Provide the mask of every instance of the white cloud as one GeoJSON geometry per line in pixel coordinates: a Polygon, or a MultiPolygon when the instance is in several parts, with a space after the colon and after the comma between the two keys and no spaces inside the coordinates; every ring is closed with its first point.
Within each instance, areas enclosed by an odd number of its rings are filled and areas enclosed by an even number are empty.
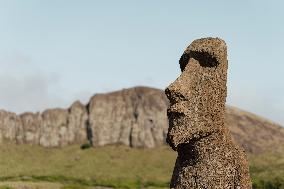
{"type": "Polygon", "coordinates": [[[41,111],[46,108],[57,107],[63,107],[67,105],[66,100],[61,98],[57,95],[52,92],[52,88],[54,88],[59,84],[60,80],[59,76],[46,73],[35,65],[30,58],[19,53],[12,53],[10,56],[0,57],[0,68],[1,66],[0,75],[0,108],[3,109],[19,113],[26,111],[41,111]]]}

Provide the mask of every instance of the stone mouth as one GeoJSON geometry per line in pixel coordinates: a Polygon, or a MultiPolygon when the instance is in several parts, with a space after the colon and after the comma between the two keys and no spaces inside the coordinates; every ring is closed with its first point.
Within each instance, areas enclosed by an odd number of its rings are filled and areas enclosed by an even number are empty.
{"type": "Polygon", "coordinates": [[[168,110],[167,113],[167,115],[169,119],[174,118],[178,119],[181,118],[185,117],[185,113],[183,112],[174,111],[168,110]]]}
{"type": "Polygon", "coordinates": [[[183,102],[184,102],[186,101],[183,101],[170,105],[168,109],[167,110],[167,115],[170,119],[172,116],[178,118],[186,116],[185,113],[186,112],[183,107],[185,106],[183,106],[183,102]]]}
{"type": "Polygon", "coordinates": [[[198,158],[198,153],[194,145],[194,142],[190,142],[188,143],[182,143],[177,146],[177,150],[180,158],[182,160],[180,161],[187,164],[188,163],[189,163],[193,165],[194,163],[195,165],[198,158]]]}

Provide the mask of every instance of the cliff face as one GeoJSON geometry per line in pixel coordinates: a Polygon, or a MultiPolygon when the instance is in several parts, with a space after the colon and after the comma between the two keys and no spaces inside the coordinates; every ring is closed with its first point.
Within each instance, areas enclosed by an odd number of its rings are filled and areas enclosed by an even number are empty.
{"type": "Polygon", "coordinates": [[[141,87],[105,94],[99,94],[91,98],[89,106],[89,117],[90,123],[93,129],[94,145],[102,146],[103,145],[117,143],[124,144],[133,147],[154,147],[163,143],[167,131],[168,123],[166,116],[167,101],[165,95],[160,90],[141,87]]]}
{"type": "Polygon", "coordinates": [[[68,109],[51,109],[47,110],[42,113],[26,113],[19,115],[1,110],[0,113],[0,143],[4,141],[11,141],[20,144],[29,144],[40,145],[46,147],[59,147],[77,143],[84,143],[86,136],[85,127],[85,123],[88,118],[86,107],[77,101],[68,109]]]}
{"type": "Polygon", "coordinates": [[[233,139],[243,147],[247,152],[256,153],[269,152],[267,151],[278,152],[284,152],[284,128],[279,125],[272,122],[261,117],[234,107],[227,106],[226,113],[226,124],[231,132],[233,139]]]}
{"type": "MultiPolygon", "coordinates": [[[[81,144],[87,142],[86,124],[89,124],[92,129],[94,146],[102,146],[110,144],[121,144],[133,147],[150,148],[164,144],[168,126],[168,121],[166,111],[168,105],[168,101],[163,91],[156,89],[144,87],[137,87],[105,94],[97,94],[93,96],[87,106],[82,105],[79,101],[72,104],[70,108],[66,109],[51,109],[47,110],[42,113],[25,113],[20,115],[0,110],[0,143],[7,141],[11,141],[20,144],[40,145],[46,147],[60,147],[72,144],[81,144]]],[[[247,112],[231,107],[227,107],[226,123],[230,130],[235,141],[245,148],[248,152],[255,153],[259,153],[269,151],[280,151],[284,149],[284,128],[271,122],[247,112]]]]}

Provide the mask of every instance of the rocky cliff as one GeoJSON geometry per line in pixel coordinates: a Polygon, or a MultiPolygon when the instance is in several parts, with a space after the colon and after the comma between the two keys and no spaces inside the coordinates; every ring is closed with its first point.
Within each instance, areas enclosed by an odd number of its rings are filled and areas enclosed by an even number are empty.
{"type": "Polygon", "coordinates": [[[88,118],[86,107],[77,101],[68,109],[58,109],[60,108],[46,110],[42,113],[30,113],[30,112],[19,115],[9,112],[2,110],[0,112],[0,143],[4,141],[11,141],[20,144],[29,144],[40,145],[46,147],[54,147],[65,146],[69,144],[79,143],[83,143],[86,137],[85,128],[85,123],[88,118]]]}
{"type": "MultiPolygon", "coordinates": [[[[111,144],[121,144],[133,147],[150,148],[164,144],[168,126],[166,111],[168,105],[168,101],[162,90],[145,87],[136,87],[105,94],[97,94],[92,97],[86,106],[77,101],[71,105],[69,109],[50,109],[40,113],[25,113],[20,115],[2,110],[0,110],[0,143],[7,141],[23,144],[40,145],[46,147],[60,147],[72,144],[81,144],[87,141],[86,125],[89,124],[92,129],[93,139],[94,146],[101,146],[111,144]]],[[[280,151],[284,149],[284,128],[276,124],[255,115],[227,105],[226,123],[230,129],[234,140],[244,147],[249,152],[254,153],[258,153],[270,151],[280,151]]]]}

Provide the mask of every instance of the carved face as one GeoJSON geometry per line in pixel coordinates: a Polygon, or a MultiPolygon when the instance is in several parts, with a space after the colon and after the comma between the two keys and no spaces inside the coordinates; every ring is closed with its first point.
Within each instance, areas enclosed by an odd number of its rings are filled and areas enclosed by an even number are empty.
{"type": "Polygon", "coordinates": [[[223,65],[219,66],[219,63],[211,56],[205,53],[193,53],[190,58],[180,59],[180,63],[182,71],[181,75],[171,84],[166,88],[165,92],[170,102],[170,105],[168,109],[169,128],[168,132],[167,141],[172,148],[176,150],[180,144],[190,143],[203,137],[210,135],[217,127],[213,123],[219,117],[220,107],[223,108],[225,103],[226,91],[226,75],[222,69],[223,65]],[[181,61],[188,61],[185,63],[181,61]]]}
{"type": "Polygon", "coordinates": [[[166,88],[165,92],[170,102],[170,105],[167,111],[169,122],[169,131],[168,135],[167,140],[171,147],[176,148],[178,144],[186,142],[185,135],[187,126],[191,123],[189,118],[193,116],[190,107],[194,109],[193,105],[195,105],[191,102],[194,91],[191,89],[195,89],[198,87],[195,81],[197,76],[195,75],[197,70],[200,65],[195,59],[190,59],[188,63],[179,77],[171,84],[166,88]]]}

